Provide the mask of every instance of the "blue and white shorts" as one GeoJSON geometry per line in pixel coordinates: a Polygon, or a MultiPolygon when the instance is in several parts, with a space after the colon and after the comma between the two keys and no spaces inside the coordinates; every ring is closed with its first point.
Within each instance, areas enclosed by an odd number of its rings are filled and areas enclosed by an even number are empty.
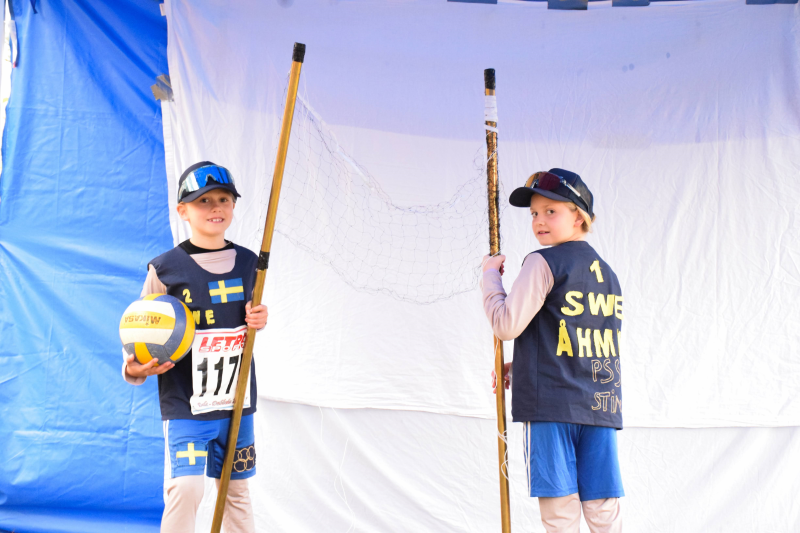
{"type": "Polygon", "coordinates": [[[524,422],[525,461],[528,471],[528,481],[531,497],[560,497],[578,493],[581,501],[620,497],[624,496],[618,457],[616,432],[615,428],[552,422],[524,422]]]}
{"type": "MultiPolygon", "coordinates": [[[[163,421],[166,451],[169,463],[165,468],[165,475],[169,467],[169,478],[193,475],[201,475],[205,474],[209,477],[219,479],[221,475],[231,418],[226,418],[221,420],[203,421],[179,419],[163,421]]],[[[256,458],[254,444],[254,436],[253,415],[242,416],[237,440],[231,479],[245,479],[255,475],[256,458]]]]}

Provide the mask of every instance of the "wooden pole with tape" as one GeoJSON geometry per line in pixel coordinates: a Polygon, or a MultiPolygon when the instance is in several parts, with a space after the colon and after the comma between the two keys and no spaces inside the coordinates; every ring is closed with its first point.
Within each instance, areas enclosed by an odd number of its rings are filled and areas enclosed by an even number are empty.
{"type": "MultiPolygon", "coordinates": [[[[487,181],[490,255],[500,254],[499,195],[497,140],[496,84],[495,69],[486,69],[484,73],[485,89],[485,122],[487,149],[487,181]]],[[[504,378],[504,357],[502,341],[494,336],[495,373],[497,377],[496,396],[498,443],[498,450],[502,533],[511,532],[509,489],[507,439],[504,378]]]]}
{"type": "MultiPolygon", "coordinates": [[[[278,149],[261,248],[259,256],[251,307],[260,305],[264,287],[284,170],[288,148],[301,69],[305,52],[305,44],[295,43],[286,102],[283,115],[278,149]]],[[[239,429],[252,359],[252,352],[255,339],[256,330],[248,327],[236,390],[233,414],[229,431],[226,450],[211,530],[212,533],[220,533],[239,429]]]]}

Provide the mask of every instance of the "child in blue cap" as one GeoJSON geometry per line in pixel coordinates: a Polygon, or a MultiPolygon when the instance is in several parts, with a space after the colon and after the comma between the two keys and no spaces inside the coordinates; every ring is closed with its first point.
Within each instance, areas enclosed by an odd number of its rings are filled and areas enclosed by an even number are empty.
{"type": "Polygon", "coordinates": [[[616,431],[622,429],[620,343],[623,298],[616,274],[585,240],[594,219],[592,194],[578,174],[554,167],[551,171],[534,173],[523,186],[513,191],[509,200],[512,205],[531,209],[533,234],[544,248],[528,255],[508,295],[502,285],[504,255],[484,257],[482,283],[484,310],[498,339],[514,341],[513,361],[505,366],[504,386],[512,389],[512,420],[524,423],[525,449],[530,496],[539,498],[542,522],[548,533],[579,533],[581,509],[591,533],[619,533],[622,529],[619,499],[624,495],[618,459],[616,431]]]}
{"type": "MultiPolygon", "coordinates": [[[[176,364],[169,362],[156,366],[155,358],[142,366],[132,355],[126,358],[122,371],[125,380],[135,385],[143,383],[147,376],[157,375],[166,449],[164,493],[165,507],[161,525],[162,533],[194,533],[196,514],[204,493],[203,474],[220,480],[247,327],[262,329],[267,321],[267,308],[263,304],[251,309],[249,298],[253,291],[258,257],[249,250],[224,239],[224,233],[231,224],[236,200],[240,196],[228,169],[205,160],[188,168],[180,178],[177,212],[191,227],[193,237],[150,262],[141,297],[156,293],[166,293],[180,299],[187,305],[195,320],[196,332],[191,352],[176,364]]],[[[247,479],[255,474],[255,456],[253,419],[257,396],[254,362],[251,367],[223,520],[224,530],[230,533],[253,533],[255,529],[247,479]]]]}

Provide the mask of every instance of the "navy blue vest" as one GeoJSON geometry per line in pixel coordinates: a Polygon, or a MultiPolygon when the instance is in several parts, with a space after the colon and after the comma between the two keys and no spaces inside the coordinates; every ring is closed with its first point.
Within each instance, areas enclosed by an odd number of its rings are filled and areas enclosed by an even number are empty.
{"type": "Polygon", "coordinates": [[[585,241],[573,241],[537,251],[546,260],[553,274],[554,284],[541,309],[514,343],[512,391],[512,416],[514,421],[549,421],[622,428],[620,357],[619,340],[622,316],[622,295],[618,279],[607,263],[585,241]]]}
{"type": "MultiPolygon", "coordinates": [[[[155,268],[158,278],[167,288],[167,293],[184,302],[192,313],[198,330],[237,328],[245,324],[245,305],[251,298],[255,280],[257,256],[248,249],[235,245],[236,257],[233,270],[224,274],[214,274],[202,268],[180,247],[176,247],[149,262],[155,268]]],[[[202,372],[203,392],[209,373],[216,372],[214,368],[193,364],[192,350],[174,366],[174,368],[158,376],[160,407],[163,420],[176,419],[215,420],[232,417],[232,410],[216,410],[192,415],[190,400],[193,394],[193,372],[202,372]]],[[[223,369],[222,363],[229,364],[226,359],[219,365],[219,377],[213,373],[212,381],[218,377],[218,387],[208,391],[208,397],[213,399],[215,393],[224,392],[230,385],[230,380],[221,378],[224,369],[231,377],[237,370],[229,368],[223,369]]],[[[250,407],[243,410],[243,415],[249,415],[256,411],[257,394],[254,361],[250,370],[250,407]]],[[[231,388],[235,390],[235,379],[231,388]]],[[[239,364],[232,360],[230,364],[239,364]]]]}

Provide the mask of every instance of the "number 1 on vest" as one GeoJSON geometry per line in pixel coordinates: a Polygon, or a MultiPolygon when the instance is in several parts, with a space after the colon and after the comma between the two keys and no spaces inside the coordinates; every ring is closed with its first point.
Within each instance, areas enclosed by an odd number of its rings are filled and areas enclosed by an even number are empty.
{"type": "Polygon", "coordinates": [[[590,271],[594,272],[596,275],[598,283],[602,283],[604,282],[599,262],[599,260],[595,260],[591,265],[590,267],[590,271]]]}

